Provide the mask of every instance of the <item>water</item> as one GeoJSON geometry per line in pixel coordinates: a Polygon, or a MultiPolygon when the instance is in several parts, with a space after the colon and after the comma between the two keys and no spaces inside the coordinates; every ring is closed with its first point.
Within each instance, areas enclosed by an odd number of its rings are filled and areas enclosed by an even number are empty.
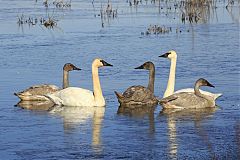
{"type": "Polygon", "coordinates": [[[91,2],[85,1],[73,1],[71,9],[54,9],[51,5],[47,12],[41,1],[32,1],[28,0],[16,1],[1,0],[0,11],[0,71],[1,75],[0,86],[0,151],[1,159],[147,159],[240,159],[240,105],[239,98],[240,94],[239,33],[239,6],[237,2],[229,13],[223,4],[219,6],[208,22],[195,24],[182,24],[177,13],[171,13],[167,16],[163,13],[159,14],[158,6],[149,3],[131,7],[124,1],[113,1],[113,9],[118,7],[118,17],[103,20],[104,25],[102,29],[102,19],[98,16],[101,4],[98,0],[94,2],[94,9],[91,2]],[[177,50],[178,55],[176,81],[176,90],[188,87],[192,87],[195,80],[201,77],[208,79],[216,88],[203,88],[208,91],[224,93],[222,97],[217,100],[218,108],[211,110],[177,112],[169,114],[162,112],[161,105],[155,108],[131,110],[118,109],[119,105],[113,91],[123,92],[129,86],[137,84],[147,85],[148,77],[148,72],[132,69],[148,61],[152,61],[156,67],[155,94],[162,97],[166,87],[170,63],[165,59],[157,58],[162,54],[171,49],[177,50]],[[71,86],[78,86],[92,90],[91,67],[92,60],[97,57],[101,57],[115,67],[100,68],[100,76],[103,93],[106,99],[106,107],[86,109],[81,107],[57,109],[51,112],[22,109],[14,106],[19,100],[12,94],[35,84],[49,83],[61,86],[63,64],[70,62],[78,66],[84,70],[70,73],[71,86]],[[56,29],[47,29],[41,25],[29,26],[25,24],[19,27],[17,23],[17,16],[22,14],[26,16],[47,17],[47,13],[59,19],[56,29]],[[172,33],[161,35],[141,35],[150,24],[165,25],[174,29],[172,33]],[[183,31],[175,34],[176,28],[183,31]]]}

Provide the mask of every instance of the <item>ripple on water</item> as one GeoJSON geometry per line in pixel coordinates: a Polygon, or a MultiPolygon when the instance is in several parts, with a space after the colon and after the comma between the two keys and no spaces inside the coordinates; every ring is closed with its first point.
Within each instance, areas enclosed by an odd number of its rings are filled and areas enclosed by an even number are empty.
{"type": "MultiPolygon", "coordinates": [[[[216,12],[218,16],[218,21],[214,20],[209,23],[195,24],[180,24],[176,14],[170,12],[167,17],[163,14],[159,14],[157,6],[149,3],[130,7],[128,3],[117,1],[112,2],[113,8],[118,8],[118,19],[104,19],[105,28],[101,27],[101,18],[93,15],[99,13],[102,1],[94,1],[95,11],[90,1],[72,2],[72,9],[56,9],[54,13],[59,20],[58,25],[59,29],[52,29],[48,30],[38,25],[34,27],[23,26],[19,28],[16,23],[17,15],[36,16],[47,16],[46,11],[41,1],[5,1],[0,7],[0,21],[2,25],[0,29],[0,71],[1,75],[0,86],[0,144],[1,159],[142,159],[147,157],[151,159],[204,159],[239,159],[240,153],[239,126],[240,122],[239,85],[239,38],[238,34],[239,26],[226,11],[224,6],[219,6],[216,12]],[[205,88],[203,89],[224,94],[216,101],[220,107],[217,111],[199,112],[172,112],[163,114],[161,106],[157,106],[153,112],[148,112],[144,109],[119,111],[119,104],[113,91],[123,92],[131,85],[142,85],[147,86],[148,80],[148,71],[133,69],[147,61],[152,61],[156,66],[155,95],[163,95],[166,88],[170,64],[169,60],[157,57],[171,49],[177,50],[178,56],[176,78],[176,89],[192,87],[197,78],[202,77],[206,78],[217,87],[213,89],[205,88]],[[70,73],[70,86],[78,86],[92,90],[91,67],[92,59],[100,57],[112,64],[112,68],[108,67],[99,69],[101,84],[107,104],[104,112],[99,112],[94,109],[89,112],[88,116],[83,116],[85,112],[78,109],[71,112],[64,110],[58,114],[54,114],[47,111],[33,111],[14,107],[18,100],[13,93],[24,89],[34,84],[50,83],[61,86],[62,76],[62,66],[67,62],[71,62],[82,68],[82,71],[70,73]],[[161,35],[152,35],[148,36],[142,35],[150,24],[156,24],[170,26],[174,29],[172,33],[161,35]],[[176,28],[181,29],[181,33],[175,33],[176,28]],[[185,32],[188,28],[191,32],[185,32]]],[[[49,13],[53,12],[53,6],[49,6],[49,13]]],[[[237,16],[234,11],[232,16],[237,16]]],[[[163,8],[162,13],[166,13],[163,8]]]]}

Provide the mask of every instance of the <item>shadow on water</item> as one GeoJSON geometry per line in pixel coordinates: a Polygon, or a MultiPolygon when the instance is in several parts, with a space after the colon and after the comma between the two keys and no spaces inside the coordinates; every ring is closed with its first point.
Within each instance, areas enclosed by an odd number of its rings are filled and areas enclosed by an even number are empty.
{"type": "Polygon", "coordinates": [[[215,108],[193,109],[184,110],[180,110],[176,109],[177,110],[168,109],[164,109],[160,112],[159,116],[166,116],[167,121],[168,133],[168,137],[169,147],[168,145],[169,157],[172,159],[177,159],[178,155],[178,147],[179,145],[177,137],[178,137],[177,132],[177,123],[189,122],[193,121],[194,123],[194,127],[196,134],[198,134],[201,138],[203,142],[207,147],[210,155],[212,159],[216,158],[215,155],[214,151],[213,146],[209,139],[208,134],[204,129],[201,124],[202,121],[207,119],[207,118],[212,116],[216,112],[218,108],[217,107],[215,108]]]}
{"type": "Polygon", "coordinates": [[[126,107],[127,106],[122,106],[120,105],[118,109],[117,114],[120,115],[128,116],[134,118],[140,119],[146,117],[149,119],[149,129],[150,133],[154,133],[155,132],[154,117],[154,112],[157,106],[158,105],[150,105],[138,106],[140,105],[132,106],[134,105],[130,106],[126,107]]]}

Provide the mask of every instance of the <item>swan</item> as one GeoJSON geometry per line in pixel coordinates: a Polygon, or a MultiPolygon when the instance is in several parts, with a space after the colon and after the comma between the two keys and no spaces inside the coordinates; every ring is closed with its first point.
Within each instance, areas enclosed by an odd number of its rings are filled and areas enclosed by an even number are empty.
{"type": "Polygon", "coordinates": [[[144,69],[149,70],[149,81],[148,86],[147,88],[143,86],[139,85],[130,87],[122,94],[115,91],[115,93],[117,97],[120,104],[121,105],[127,106],[136,105],[142,105],[153,104],[157,104],[158,102],[157,98],[154,95],[154,89],[155,71],[155,67],[153,63],[151,62],[145,62],[144,64],[140,66],[135,68],[136,69],[144,69]]]}
{"type": "Polygon", "coordinates": [[[174,94],[162,99],[159,101],[163,108],[172,108],[177,109],[175,108],[184,109],[190,109],[197,108],[195,109],[204,108],[211,108],[216,106],[214,97],[207,95],[203,94],[199,91],[199,87],[201,86],[205,86],[214,87],[213,85],[209,83],[206,79],[201,78],[196,81],[194,89],[194,93],[190,92],[188,92],[174,93],[174,94]]]}
{"type": "Polygon", "coordinates": [[[93,93],[92,91],[81,88],[75,87],[69,87],[51,94],[47,94],[46,97],[50,99],[54,104],[62,106],[62,105],[67,106],[76,106],[74,107],[81,106],[86,106],[90,107],[93,106],[97,106],[102,107],[100,106],[105,106],[105,102],[104,98],[102,94],[102,89],[101,89],[99,77],[98,72],[98,68],[105,66],[113,66],[101,59],[98,58],[94,60],[92,64],[92,69],[93,89],[93,93]]]}
{"type": "MultiPolygon", "coordinates": [[[[194,89],[192,88],[188,88],[179,90],[175,92],[174,93],[175,81],[176,66],[177,58],[177,53],[173,50],[171,50],[166,53],[158,57],[161,57],[170,59],[171,63],[169,77],[167,87],[165,91],[163,98],[164,96],[164,98],[169,96],[175,93],[186,92],[194,92],[194,89]]],[[[212,96],[214,99],[215,100],[219,97],[223,95],[220,93],[213,93],[201,90],[200,91],[200,92],[206,95],[212,96]]]]}
{"type": "MultiPolygon", "coordinates": [[[[60,88],[54,85],[47,84],[43,84],[41,85],[36,85],[32,86],[25,90],[17,93],[15,93],[13,94],[17,96],[23,101],[44,101],[48,100],[44,95],[49,93],[53,93],[59,90],[60,90],[60,88]]],[[[81,70],[81,69],[77,67],[70,63],[66,63],[63,67],[63,89],[69,87],[69,71],[76,70],[81,70]]]]}

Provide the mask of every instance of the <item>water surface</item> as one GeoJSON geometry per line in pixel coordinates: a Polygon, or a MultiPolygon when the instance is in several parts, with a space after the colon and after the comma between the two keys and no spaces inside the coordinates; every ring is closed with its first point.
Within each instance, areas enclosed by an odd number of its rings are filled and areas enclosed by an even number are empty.
{"type": "MultiPolygon", "coordinates": [[[[157,5],[149,3],[130,7],[126,1],[114,1],[112,7],[118,9],[118,18],[107,18],[102,21],[99,15],[101,7],[101,1],[94,1],[94,8],[90,1],[73,1],[71,9],[55,9],[52,5],[46,10],[41,1],[26,0],[16,1],[1,0],[0,11],[0,71],[1,75],[0,86],[0,154],[2,159],[147,159],[193,159],[240,159],[240,105],[239,98],[240,94],[239,33],[239,4],[237,3],[231,8],[231,12],[227,11],[222,1],[207,23],[201,22],[197,24],[182,23],[178,13],[171,12],[166,17],[164,8],[160,14],[157,5]],[[131,110],[120,108],[113,91],[122,92],[131,85],[141,84],[147,86],[148,72],[133,69],[147,61],[152,61],[156,67],[155,94],[161,98],[166,88],[170,64],[169,60],[158,58],[158,56],[172,49],[176,50],[178,54],[176,81],[176,90],[192,86],[197,79],[201,77],[208,79],[216,88],[204,88],[204,90],[223,93],[222,97],[217,100],[218,108],[210,110],[190,111],[183,111],[170,113],[162,111],[161,106],[131,110]],[[100,69],[101,84],[106,101],[106,107],[86,109],[81,107],[57,108],[52,112],[22,109],[14,106],[19,100],[12,94],[35,84],[49,83],[61,86],[62,76],[62,67],[64,63],[70,62],[80,67],[82,71],[70,73],[71,86],[78,86],[92,90],[91,69],[92,59],[100,57],[115,66],[100,69]],[[33,17],[52,16],[59,20],[56,28],[48,29],[41,25],[30,26],[26,24],[18,26],[17,21],[17,16],[22,14],[33,17]],[[150,24],[164,25],[172,28],[173,32],[161,35],[141,35],[141,32],[145,32],[150,24]],[[182,32],[175,33],[176,28],[182,32]]],[[[102,5],[106,6],[107,1],[102,1],[102,5]]]]}

